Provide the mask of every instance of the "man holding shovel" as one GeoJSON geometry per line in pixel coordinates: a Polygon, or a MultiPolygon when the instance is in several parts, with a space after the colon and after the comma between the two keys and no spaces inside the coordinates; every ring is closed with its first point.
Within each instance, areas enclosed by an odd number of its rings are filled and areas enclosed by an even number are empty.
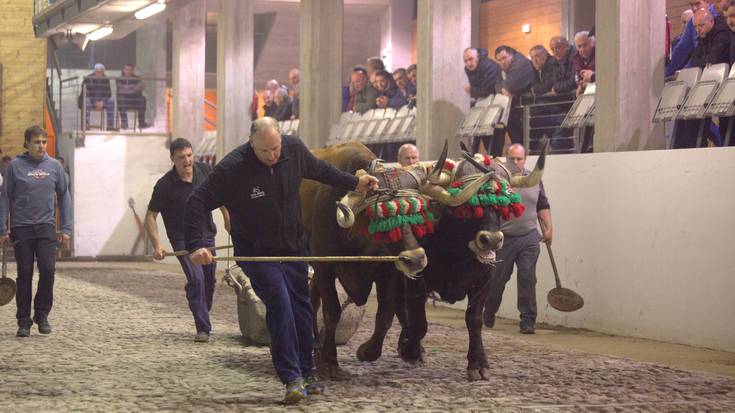
{"type": "Polygon", "coordinates": [[[24,132],[24,146],[27,151],[11,161],[5,173],[5,181],[0,200],[0,245],[7,245],[12,238],[18,271],[16,297],[18,330],[17,337],[29,337],[32,324],[36,323],[40,334],[51,334],[51,327],[48,318],[53,302],[53,292],[57,243],[55,210],[54,205],[57,199],[61,215],[61,243],[64,248],[68,247],[72,226],[72,205],[65,173],[60,163],[46,154],[47,134],[40,126],[31,126],[24,132]],[[32,283],[34,260],[38,261],[39,279],[35,299],[32,295],[32,283]],[[6,225],[10,213],[10,235],[6,225]],[[31,319],[31,304],[35,313],[31,319]]]}
{"type": "MultiPolygon", "coordinates": [[[[505,236],[503,246],[498,252],[496,265],[484,311],[484,324],[491,329],[495,322],[495,315],[499,308],[505,286],[512,274],[514,263],[517,268],[518,309],[520,313],[520,332],[524,334],[534,334],[534,327],[537,313],[535,285],[536,281],[535,268],[540,253],[539,240],[551,244],[552,238],[552,225],[550,207],[544,191],[543,182],[536,187],[518,189],[521,195],[525,211],[522,216],[502,223],[501,230],[505,236]],[[540,225],[542,234],[537,233],[537,220],[540,225]]],[[[526,149],[520,144],[512,144],[508,150],[507,160],[517,166],[522,174],[529,175],[529,171],[525,169],[526,149]]]]}
{"type": "MultiPolygon", "coordinates": [[[[155,260],[163,260],[166,252],[160,242],[156,221],[159,212],[162,214],[167,235],[174,250],[185,250],[183,219],[187,199],[194,189],[205,180],[213,168],[207,164],[194,161],[191,142],[179,137],[170,144],[170,154],[174,167],[157,181],[145,217],[145,227],[153,244],[155,260]]],[[[194,264],[187,255],[177,257],[187,278],[185,289],[188,303],[194,319],[197,333],[194,340],[198,342],[209,342],[211,327],[209,312],[212,306],[215,283],[216,263],[204,265],[194,264]]],[[[202,226],[203,246],[214,248],[216,229],[210,210],[202,226]]],[[[230,228],[228,211],[222,206],[221,211],[223,215],[226,229],[229,233],[230,228]]]]}

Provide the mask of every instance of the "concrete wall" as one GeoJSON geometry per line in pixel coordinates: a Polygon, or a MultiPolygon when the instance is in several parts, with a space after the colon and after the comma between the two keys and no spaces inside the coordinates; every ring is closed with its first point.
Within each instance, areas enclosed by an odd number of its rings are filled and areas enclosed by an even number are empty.
{"type": "Polygon", "coordinates": [[[45,39],[35,39],[31,22],[33,15],[33,2],[24,0],[0,0],[0,63],[3,67],[0,95],[0,115],[2,122],[0,133],[0,148],[8,155],[13,156],[23,151],[23,131],[33,123],[43,126],[44,117],[46,43],[45,39]]]}
{"type": "MultiPolygon", "coordinates": [[[[733,246],[735,242],[735,216],[731,211],[735,196],[731,180],[735,158],[735,147],[690,150],[632,152],[553,156],[548,159],[544,182],[552,209],[554,232],[553,248],[563,285],[576,291],[585,298],[585,306],[575,313],[561,313],[547,305],[546,294],[554,285],[553,273],[544,247],[537,267],[538,321],[563,326],[585,328],[602,332],[705,347],[735,352],[735,301],[732,296],[735,287],[733,246]]],[[[515,276],[508,282],[499,316],[517,319],[515,276]]]]}

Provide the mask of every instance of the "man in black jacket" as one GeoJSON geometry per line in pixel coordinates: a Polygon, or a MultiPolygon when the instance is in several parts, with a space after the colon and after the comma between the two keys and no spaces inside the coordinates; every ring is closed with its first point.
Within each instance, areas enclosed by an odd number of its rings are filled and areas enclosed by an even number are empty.
{"type": "MultiPolygon", "coordinates": [[[[363,192],[377,187],[378,179],[369,175],[356,176],[345,173],[314,157],[297,137],[281,136],[275,119],[264,117],[252,123],[250,141],[233,150],[217,164],[208,179],[193,191],[187,203],[184,217],[185,237],[191,260],[194,264],[205,265],[212,262],[212,254],[206,247],[202,234],[202,226],[208,212],[222,205],[229,210],[231,221],[231,232],[236,256],[303,256],[307,254],[307,242],[301,219],[299,187],[303,178],[313,179],[326,184],[363,192]]],[[[310,394],[320,394],[325,387],[314,379],[312,312],[309,295],[306,262],[239,262],[240,267],[249,278],[256,293],[266,306],[266,321],[270,335],[272,360],[278,376],[286,386],[285,404],[297,403],[310,394]]]]}
{"type": "MultiPolygon", "coordinates": [[[[520,96],[530,91],[534,81],[534,69],[530,60],[511,47],[503,45],[499,47],[495,50],[495,57],[502,69],[505,75],[504,79],[496,84],[496,91],[512,98],[511,111],[508,120],[507,130],[512,143],[523,143],[523,110],[519,107],[520,103],[520,96]]],[[[504,143],[504,140],[494,139],[492,151],[493,156],[501,156],[504,143]]]]}
{"type": "MultiPolygon", "coordinates": [[[[495,93],[495,87],[501,76],[501,70],[498,64],[488,58],[488,53],[486,49],[468,48],[464,50],[463,57],[465,65],[465,70],[469,83],[464,89],[471,96],[471,107],[479,100],[495,93]]],[[[488,153],[493,135],[487,135],[485,136],[476,136],[472,143],[472,149],[473,153],[478,153],[481,139],[488,153]]],[[[500,140],[500,136],[498,138],[492,140],[500,140]]]]}
{"type": "Polygon", "coordinates": [[[573,92],[577,86],[575,75],[572,64],[573,58],[576,53],[576,49],[570,45],[567,39],[562,36],[555,36],[550,41],[550,49],[554,57],[558,63],[558,77],[553,88],[553,92],[557,94],[564,94],[573,92]]]}

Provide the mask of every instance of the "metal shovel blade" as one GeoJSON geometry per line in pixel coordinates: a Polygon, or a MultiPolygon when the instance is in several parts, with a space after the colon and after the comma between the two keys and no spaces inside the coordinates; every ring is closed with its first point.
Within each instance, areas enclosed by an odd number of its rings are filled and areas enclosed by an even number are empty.
{"type": "Polygon", "coordinates": [[[567,288],[561,287],[557,287],[550,290],[547,295],[547,300],[550,305],[558,311],[567,312],[572,312],[578,310],[584,306],[584,299],[577,293],[567,288]]]}

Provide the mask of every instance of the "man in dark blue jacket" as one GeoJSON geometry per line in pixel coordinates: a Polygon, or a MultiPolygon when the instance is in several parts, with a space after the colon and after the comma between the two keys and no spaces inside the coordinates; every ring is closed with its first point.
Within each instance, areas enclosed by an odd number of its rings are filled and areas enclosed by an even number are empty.
{"type": "MultiPolygon", "coordinates": [[[[496,85],[496,92],[512,98],[511,109],[508,119],[507,130],[512,143],[523,143],[523,110],[519,108],[520,102],[520,96],[530,91],[534,82],[535,74],[533,66],[530,60],[511,47],[503,45],[499,47],[495,50],[495,57],[505,75],[504,79],[500,80],[496,85]]],[[[495,139],[491,151],[493,156],[500,156],[504,145],[504,139],[495,139]]]]}
{"type": "MultiPolygon", "coordinates": [[[[464,89],[471,97],[471,106],[474,106],[477,100],[487,97],[495,93],[496,85],[501,78],[501,70],[499,65],[488,58],[488,53],[486,49],[479,48],[468,48],[464,50],[463,59],[465,66],[465,70],[469,83],[464,89]]],[[[473,153],[477,153],[479,150],[480,141],[482,141],[488,153],[490,153],[491,140],[493,140],[493,135],[487,135],[483,136],[477,136],[473,139],[472,146],[473,153]]],[[[502,139],[501,135],[496,133],[496,141],[502,139]]]]}
{"type": "Polygon", "coordinates": [[[12,239],[18,271],[16,297],[18,330],[17,337],[28,337],[34,321],[37,325],[40,334],[51,334],[51,329],[48,318],[53,302],[53,292],[57,243],[55,211],[56,199],[61,212],[61,242],[64,247],[68,247],[72,226],[72,206],[65,173],[60,163],[46,154],[47,134],[40,126],[30,126],[24,133],[24,147],[28,150],[11,161],[5,173],[4,187],[0,199],[0,244],[5,245],[12,239]],[[39,280],[35,299],[32,299],[32,284],[34,257],[38,260],[39,280]],[[9,236],[6,225],[10,213],[10,232],[9,236]],[[31,319],[31,304],[33,304],[34,314],[31,319]]]}
{"type": "MultiPolygon", "coordinates": [[[[303,256],[307,254],[307,241],[301,220],[299,189],[303,177],[349,190],[366,191],[377,186],[377,179],[369,174],[358,177],[342,172],[314,156],[297,137],[281,136],[276,121],[271,118],[260,118],[252,124],[250,142],[235,149],[216,165],[213,172],[205,182],[193,191],[187,203],[184,217],[185,237],[191,260],[196,265],[208,265],[214,260],[204,240],[202,228],[207,213],[217,207],[224,205],[230,213],[234,251],[236,256],[303,256]]],[[[278,376],[286,386],[285,404],[297,403],[310,394],[318,394],[323,391],[323,385],[314,379],[312,311],[308,290],[307,265],[303,262],[239,262],[240,267],[249,278],[256,293],[266,306],[266,321],[270,335],[272,360],[278,376]]]]}

